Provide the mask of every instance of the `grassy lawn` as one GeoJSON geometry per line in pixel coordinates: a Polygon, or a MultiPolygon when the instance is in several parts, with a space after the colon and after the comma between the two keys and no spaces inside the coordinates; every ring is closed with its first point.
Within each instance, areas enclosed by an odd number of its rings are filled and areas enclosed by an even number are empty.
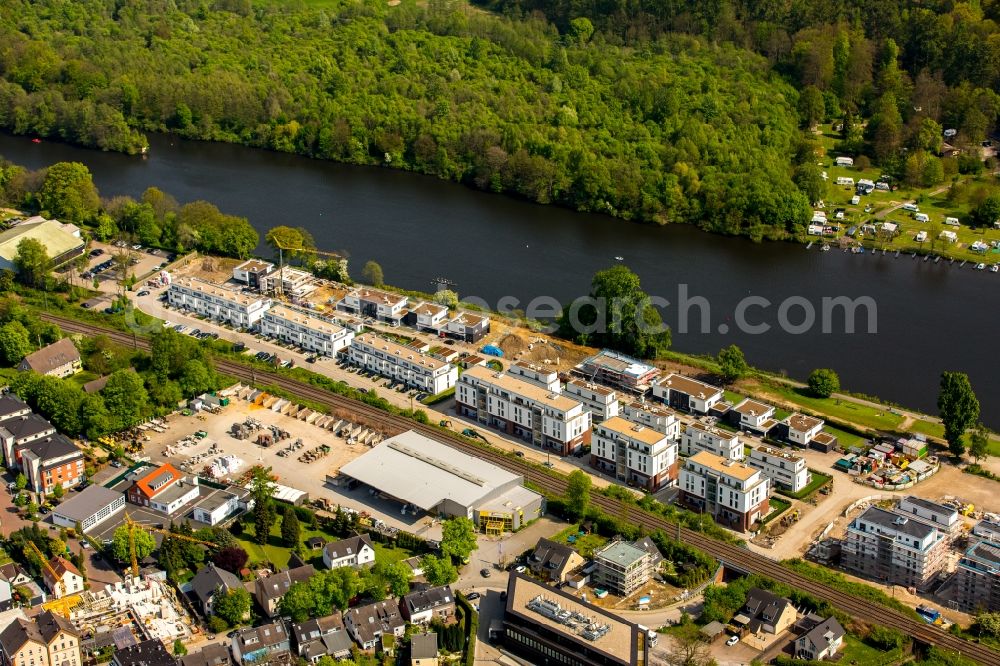
{"type": "MultiPolygon", "coordinates": [[[[781,488],[776,487],[776,491],[781,494],[794,499],[801,499],[807,497],[832,479],[832,476],[810,468],[812,476],[812,481],[806,487],[799,491],[794,493],[781,488]]],[[[775,500],[772,498],[772,505],[775,500]]]]}
{"type": "Polygon", "coordinates": [[[377,561],[396,562],[404,560],[411,557],[415,554],[408,550],[394,546],[373,541],[377,561]]]}
{"type": "MultiPolygon", "coordinates": [[[[290,559],[292,550],[285,545],[280,536],[280,518],[273,527],[266,545],[257,544],[253,539],[253,524],[245,525],[245,531],[238,540],[240,545],[249,554],[249,561],[251,565],[266,562],[270,562],[279,569],[286,568],[290,559]]],[[[301,531],[301,538],[303,542],[315,536],[319,536],[328,542],[336,540],[342,537],[320,530],[307,528],[304,524],[301,531]]],[[[307,548],[306,559],[315,558],[321,555],[320,550],[309,551],[307,548]]]]}
{"type": "Polygon", "coordinates": [[[944,435],[944,428],[942,424],[938,423],[933,423],[919,419],[915,419],[909,428],[910,432],[925,434],[926,435],[943,439],[944,435]]]}
{"type": "Polygon", "coordinates": [[[572,525],[562,530],[551,538],[552,541],[569,544],[568,538],[575,535],[577,537],[575,541],[572,545],[583,557],[590,558],[593,554],[593,552],[603,546],[609,539],[594,533],[579,536],[580,528],[576,525],[572,525]]]}
{"type": "Polygon", "coordinates": [[[728,390],[724,390],[724,400],[730,403],[735,406],[741,402],[745,398],[741,394],[728,390]]]}
{"type": "Polygon", "coordinates": [[[782,385],[767,384],[759,387],[761,393],[776,396],[780,399],[802,407],[811,412],[828,416],[832,418],[878,430],[898,431],[903,420],[902,416],[891,412],[888,408],[880,409],[834,398],[818,398],[809,394],[805,388],[798,388],[782,385]]]}
{"type": "Polygon", "coordinates": [[[771,497],[769,500],[769,504],[771,509],[770,513],[760,521],[764,524],[767,524],[779,516],[790,508],[791,502],[787,500],[775,497],[771,497]]]}
{"type": "Polygon", "coordinates": [[[840,444],[845,450],[853,446],[861,446],[866,440],[862,437],[850,432],[845,431],[829,425],[824,425],[824,430],[837,437],[840,444]]]}
{"type": "Polygon", "coordinates": [[[451,397],[453,397],[455,393],[455,386],[438,393],[424,398],[421,402],[426,405],[433,405],[444,401],[451,397]]]}
{"type": "Polygon", "coordinates": [[[844,639],[844,646],[840,663],[847,664],[862,664],[876,666],[895,664],[901,657],[899,651],[884,652],[868,645],[853,635],[847,634],[844,639]]]}

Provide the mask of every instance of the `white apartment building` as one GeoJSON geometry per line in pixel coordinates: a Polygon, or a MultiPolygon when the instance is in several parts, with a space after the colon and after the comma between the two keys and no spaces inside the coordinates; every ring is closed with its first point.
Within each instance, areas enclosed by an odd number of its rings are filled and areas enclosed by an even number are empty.
{"type": "Polygon", "coordinates": [[[328,356],[332,356],[349,345],[354,337],[354,332],[320,317],[282,305],[274,305],[266,312],[261,320],[260,329],[263,334],[294,344],[309,351],[328,356]]]}
{"type": "Polygon", "coordinates": [[[456,411],[461,415],[476,418],[479,422],[530,442],[536,446],[564,455],[577,451],[585,444],[589,444],[591,436],[591,414],[580,402],[557,392],[550,391],[512,375],[492,370],[485,366],[472,366],[460,376],[456,389],[456,411]]]}
{"type": "Polygon", "coordinates": [[[710,409],[723,399],[723,390],[717,387],[676,373],[672,373],[653,384],[652,389],[653,396],[662,401],[672,408],[680,411],[707,414],[710,409]]]}
{"type": "Polygon", "coordinates": [[[681,429],[680,444],[680,451],[682,455],[691,456],[703,451],[717,455],[729,460],[742,460],[745,456],[743,445],[737,434],[732,432],[698,422],[686,423],[681,429]]]}
{"type": "Polygon", "coordinates": [[[751,449],[749,456],[746,461],[751,466],[758,469],[776,485],[796,493],[807,486],[813,480],[803,457],[770,446],[762,445],[751,449]]]}
{"type": "Polygon", "coordinates": [[[887,511],[876,506],[872,506],[849,524],[842,546],[841,563],[847,570],[876,581],[926,589],[947,564],[948,541],[942,532],[932,526],[893,512],[887,511]]]}
{"type": "Polygon", "coordinates": [[[436,394],[455,386],[458,379],[458,372],[455,366],[414,349],[375,335],[370,332],[355,337],[348,349],[348,358],[350,362],[388,378],[397,380],[431,394],[436,394]]]}
{"type": "Polygon", "coordinates": [[[610,419],[619,415],[620,408],[617,394],[615,390],[579,379],[574,379],[567,382],[565,388],[565,394],[579,401],[591,412],[593,421],[598,422],[610,419]]]}
{"type": "Polygon", "coordinates": [[[355,289],[345,295],[337,305],[339,309],[356,314],[363,317],[369,317],[398,327],[407,313],[406,307],[408,300],[406,296],[371,288],[364,287],[355,289]]]}
{"type": "Polygon", "coordinates": [[[772,418],[776,410],[773,406],[747,398],[733,408],[733,413],[738,415],[738,427],[757,433],[766,433],[778,423],[772,418]]]}
{"type": "Polygon", "coordinates": [[[676,441],[680,439],[680,423],[675,412],[667,407],[656,403],[635,401],[621,405],[620,414],[626,419],[632,422],[647,426],[665,435],[670,439],[676,441]]]}
{"type": "Polygon", "coordinates": [[[261,291],[268,294],[274,294],[278,293],[293,300],[303,299],[317,289],[317,279],[313,274],[300,269],[285,266],[276,270],[261,276],[259,282],[261,291]]]}
{"type": "Polygon", "coordinates": [[[179,278],[171,283],[168,293],[168,301],[171,306],[186,309],[218,321],[228,323],[238,328],[250,329],[255,327],[272,304],[270,299],[258,295],[243,293],[194,278],[179,278]]]}
{"type": "Polygon", "coordinates": [[[428,331],[437,333],[442,326],[446,324],[449,313],[448,307],[436,303],[424,302],[410,309],[410,315],[414,318],[413,323],[414,327],[422,331],[428,331]]]}
{"type": "Polygon", "coordinates": [[[651,493],[676,483],[678,472],[677,443],[662,433],[642,425],[631,422],[619,416],[615,416],[597,425],[594,429],[591,452],[591,465],[596,469],[615,476],[620,482],[647,488],[651,493]]]}
{"type": "Polygon", "coordinates": [[[817,418],[798,413],[793,413],[784,420],[788,430],[787,439],[792,443],[804,447],[808,445],[822,430],[824,423],[822,419],[817,418]]]}
{"type": "Polygon", "coordinates": [[[708,513],[719,523],[740,531],[747,531],[756,522],[767,515],[770,480],[758,470],[743,463],[726,459],[702,450],[684,461],[679,474],[680,502],[695,510],[708,513]]]}
{"type": "Polygon", "coordinates": [[[555,393],[559,393],[561,389],[558,373],[555,369],[545,366],[540,366],[525,362],[517,362],[510,365],[508,369],[509,374],[522,380],[539,386],[547,390],[555,393]]]}

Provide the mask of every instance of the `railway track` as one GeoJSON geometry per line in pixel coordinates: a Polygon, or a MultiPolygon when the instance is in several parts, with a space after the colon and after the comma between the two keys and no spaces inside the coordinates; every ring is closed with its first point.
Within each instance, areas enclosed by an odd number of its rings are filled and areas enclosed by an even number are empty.
{"type": "MultiPolygon", "coordinates": [[[[775,561],[734,544],[717,540],[698,531],[683,527],[660,516],[648,513],[633,505],[624,505],[626,519],[650,531],[661,530],[717,558],[731,569],[763,575],[815,596],[864,621],[894,628],[922,643],[954,651],[983,664],[1000,664],[1000,654],[987,646],[966,640],[886,607],[840,591],[790,570],[775,561]]],[[[550,474],[521,459],[511,458],[495,447],[471,443],[459,435],[388,413],[366,404],[267,370],[258,370],[227,359],[216,359],[215,363],[218,370],[245,381],[272,385],[297,396],[334,409],[347,409],[363,417],[373,425],[381,425],[394,434],[412,429],[433,439],[520,475],[548,491],[561,496],[568,486],[565,477],[550,474]]],[[[128,334],[45,313],[43,318],[60,326],[64,331],[91,335],[102,334],[121,344],[149,350],[149,341],[128,334]]],[[[624,506],[617,500],[594,493],[590,502],[612,515],[620,514],[624,506]]]]}

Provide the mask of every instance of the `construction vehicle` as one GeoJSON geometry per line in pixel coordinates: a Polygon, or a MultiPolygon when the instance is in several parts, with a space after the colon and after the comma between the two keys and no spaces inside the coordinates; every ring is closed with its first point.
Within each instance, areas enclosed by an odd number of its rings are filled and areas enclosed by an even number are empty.
{"type": "Polygon", "coordinates": [[[139,523],[133,520],[126,510],[124,517],[126,525],[128,529],[129,545],[129,553],[131,561],[131,570],[133,577],[137,577],[139,573],[138,561],[136,552],[135,535],[135,529],[141,529],[167,536],[216,548],[217,544],[167,530],[139,523]]]}
{"type": "Polygon", "coordinates": [[[439,426],[444,427],[448,427],[450,428],[452,424],[450,420],[442,420],[439,422],[439,426]]]}
{"type": "Polygon", "coordinates": [[[471,428],[465,428],[461,434],[467,437],[480,439],[485,442],[489,441],[477,431],[471,428]]]}

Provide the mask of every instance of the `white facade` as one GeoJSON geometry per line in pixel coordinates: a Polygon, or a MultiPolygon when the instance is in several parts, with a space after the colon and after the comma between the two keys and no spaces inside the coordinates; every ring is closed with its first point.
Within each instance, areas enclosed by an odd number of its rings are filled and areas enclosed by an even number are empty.
{"type": "Polygon", "coordinates": [[[652,389],[653,396],[664,402],[673,408],[698,413],[705,414],[723,398],[723,391],[719,388],[676,373],[672,373],[653,384],[652,389]]]}
{"type": "Polygon", "coordinates": [[[196,483],[192,483],[187,481],[177,481],[173,487],[151,499],[149,503],[149,507],[154,510],[171,515],[185,505],[196,500],[199,496],[199,489],[196,483]]]}
{"type": "Polygon", "coordinates": [[[508,374],[524,381],[534,384],[554,393],[559,393],[561,389],[558,373],[555,369],[549,367],[536,365],[528,363],[519,362],[511,364],[508,370],[508,374]]]}
{"type": "Polygon", "coordinates": [[[823,430],[824,420],[798,413],[793,413],[784,421],[788,427],[788,440],[796,445],[806,446],[823,430]]]}
{"type": "Polygon", "coordinates": [[[579,401],[590,411],[595,422],[605,421],[619,415],[620,408],[617,393],[612,389],[586,382],[582,380],[572,380],[566,383],[565,394],[579,401]]]}
{"type": "Polygon", "coordinates": [[[192,278],[180,278],[171,284],[168,291],[168,301],[172,307],[182,308],[237,327],[247,329],[254,328],[272,304],[271,300],[257,295],[246,294],[192,278]]]}
{"type": "Polygon", "coordinates": [[[344,567],[358,567],[375,563],[375,552],[373,548],[367,541],[367,537],[357,536],[326,544],[323,549],[323,562],[328,569],[334,569],[344,567]]]}
{"type": "Polygon", "coordinates": [[[354,337],[354,333],[350,330],[316,316],[281,305],[275,305],[266,312],[261,320],[260,329],[263,334],[294,344],[307,350],[328,356],[332,356],[349,345],[354,337]]]}
{"type": "Polygon", "coordinates": [[[494,371],[484,366],[475,366],[462,373],[456,388],[456,400],[460,411],[469,416],[474,416],[481,422],[528,440],[536,445],[555,449],[565,456],[590,439],[591,415],[580,402],[557,392],[552,392],[512,375],[494,371]]]}
{"type": "MultiPolygon", "coordinates": [[[[79,521],[83,531],[87,532],[109,518],[125,506],[125,494],[120,494],[107,503],[102,502],[95,507],[92,513],[83,517],[79,521]]],[[[61,505],[54,510],[52,515],[54,524],[61,527],[74,528],[78,520],[76,516],[65,515],[60,511],[61,505]]],[[[88,488],[80,493],[87,492],[88,488]]],[[[81,495],[76,495],[73,499],[81,495]]]]}
{"type": "Polygon", "coordinates": [[[242,509],[249,509],[253,507],[254,502],[245,490],[236,489],[237,491],[215,489],[211,494],[200,501],[193,509],[193,520],[213,526],[219,524],[231,515],[242,509]]]}
{"type": "Polygon", "coordinates": [[[415,324],[417,329],[422,330],[426,330],[437,331],[447,320],[449,309],[445,306],[439,304],[425,302],[411,309],[416,318],[415,324]]]}
{"type": "Polygon", "coordinates": [[[770,481],[760,471],[742,463],[726,459],[708,452],[700,452],[685,461],[680,471],[679,487],[690,505],[692,497],[702,508],[718,518],[723,517],[727,522],[739,524],[744,530],[763,516],[761,510],[766,504],[770,489],[770,481]]]}
{"type": "Polygon", "coordinates": [[[752,449],[747,460],[749,465],[759,470],[775,484],[793,492],[798,492],[809,484],[812,478],[804,458],[769,446],[762,445],[752,449]]]}
{"type": "Polygon", "coordinates": [[[876,580],[892,582],[921,589],[927,586],[947,564],[948,541],[942,532],[930,526],[872,505],[849,524],[842,546],[842,564],[850,571],[876,580]]]}
{"type": "Polygon", "coordinates": [[[594,466],[612,473],[620,480],[649,487],[653,491],[676,484],[677,443],[658,431],[626,420],[617,415],[594,427],[591,454],[598,459],[594,461],[594,466]]]}
{"type": "Polygon", "coordinates": [[[250,259],[234,267],[232,275],[233,279],[244,284],[255,287],[260,286],[260,279],[274,270],[274,264],[256,259],[250,259]]]}
{"type": "Polygon", "coordinates": [[[683,455],[691,456],[703,451],[717,455],[729,460],[742,460],[745,456],[743,444],[736,433],[731,432],[696,422],[685,424],[681,430],[680,443],[680,450],[683,455]]]}
{"type": "Polygon", "coordinates": [[[385,377],[397,380],[432,394],[436,394],[455,386],[458,379],[458,372],[455,366],[418,351],[370,333],[355,337],[349,348],[348,358],[351,363],[365,368],[385,377]]]}
{"type": "Polygon", "coordinates": [[[264,293],[276,293],[280,288],[281,294],[292,299],[303,299],[315,290],[317,280],[311,273],[298,269],[286,266],[277,270],[262,276],[260,287],[264,293]]]}
{"type": "Polygon", "coordinates": [[[665,435],[670,439],[676,441],[680,439],[680,422],[677,418],[676,413],[666,407],[652,403],[632,402],[621,406],[621,415],[626,419],[632,422],[647,426],[665,435]]]}
{"type": "Polygon", "coordinates": [[[338,304],[338,308],[364,316],[373,318],[398,325],[404,314],[408,301],[406,296],[371,288],[360,288],[350,291],[338,304]]]}
{"type": "Polygon", "coordinates": [[[760,430],[764,426],[766,422],[772,418],[775,411],[775,407],[750,399],[746,399],[733,408],[740,417],[740,427],[756,430],[760,430]]]}

